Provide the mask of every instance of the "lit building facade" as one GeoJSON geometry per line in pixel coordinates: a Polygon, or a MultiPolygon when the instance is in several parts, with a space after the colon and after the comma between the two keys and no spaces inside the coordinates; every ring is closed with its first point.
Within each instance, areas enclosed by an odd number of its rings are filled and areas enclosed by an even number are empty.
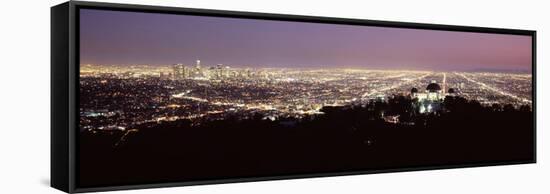
{"type": "Polygon", "coordinates": [[[444,92],[439,84],[434,81],[432,81],[426,88],[424,92],[420,92],[417,88],[412,88],[410,94],[411,98],[416,99],[418,103],[418,111],[421,113],[430,113],[439,111],[442,107],[442,103],[446,95],[447,96],[455,96],[456,94],[455,90],[452,88],[449,89],[447,93],[444,92]]]}

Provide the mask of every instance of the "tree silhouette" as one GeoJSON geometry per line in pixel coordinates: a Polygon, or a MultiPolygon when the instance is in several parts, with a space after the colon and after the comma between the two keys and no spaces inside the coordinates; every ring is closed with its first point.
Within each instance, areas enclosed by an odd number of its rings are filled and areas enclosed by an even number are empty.
{"type": "Polygon", "coordinates": [[[180,120],[152,125],[146,124],[137,127],[140,132],[128,133],[121,131],[102,132],[94,131],[84,131],[79,134],[79,185],[84,187],[175,181],[181,181],[306,173],[332,172],[354,170],[375,170],[408,167],[532,160],[534,156],[533,149],[533,114],[529,106],[522,106],[517,109],[511,105],[500,105],[482,106],[479,102],[468,100],[459,96],[448,96],[441,102],[443,111],[437,114],[419,114],[418,101],[407,96],[394,96],[385,101],[373,100],[366,103],[339,107],[322,107],[323,115],[300,118],[286,118],[274,121],[267,120],[259,113],[245,120],[236,115],[230,116],[223,120],[208,121],[195,126],[191,120],[180,120]],[[385,115],[399,115],[401,123],[387,123],[381,118],[385,115]],[[125,142],[120,140],[125,135],[125,142]]]}

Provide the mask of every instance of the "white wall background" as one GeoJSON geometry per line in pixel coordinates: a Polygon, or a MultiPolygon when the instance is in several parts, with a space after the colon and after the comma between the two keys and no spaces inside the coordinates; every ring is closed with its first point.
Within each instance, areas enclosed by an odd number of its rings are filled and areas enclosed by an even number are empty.
{"type": "MultiPolygon", "coordinates": [[[[111,192],[115,193],[180,193],[195,194],[218,193],[338,193],[512,193],[549,193],[550,167],[550,154],[546,151],[549,146],[548,120],[550,92],[547,86],[550,82],[550,69],[547,65],[550,40],[549,4],[542,0],[509,1],[505,0],[460,0],[452,1],[430,0],[386,0],[380,1],[348,0],[326,1],[316,0],[176,0],[108,0],[110,2],[245,11],[368,19],[506,28],[538,30],[538,77],[537,81],[538,101],[538,164],[411,172],[306,179],[228,184],[140,190],[111,192]]],[[[63,0],[2,1],[0,23],[0,118],[0,193],[62,193],[49,187],[49,119],[50,7],[63,2],[63,0]]]]}

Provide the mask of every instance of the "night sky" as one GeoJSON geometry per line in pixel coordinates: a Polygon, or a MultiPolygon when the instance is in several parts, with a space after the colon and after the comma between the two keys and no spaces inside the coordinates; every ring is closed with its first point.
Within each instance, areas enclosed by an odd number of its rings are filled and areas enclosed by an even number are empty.
{"type": "Polygon", "coordinates": [[[326,24],[195,16],[147,13],[110,11],[82,9],[80,16],[80,59],[82,64],[125,65],[137,64],[166,65],[177,63],[193,65],[195,60],[200,59],[203,65],[209,66],[220,63],[236,67],[261,67],[340,68],[344,67],[357,68],[392,69],[433,70],[439,71],[504,70],[531,71],[531,36],[441,31],[326,24]]]}

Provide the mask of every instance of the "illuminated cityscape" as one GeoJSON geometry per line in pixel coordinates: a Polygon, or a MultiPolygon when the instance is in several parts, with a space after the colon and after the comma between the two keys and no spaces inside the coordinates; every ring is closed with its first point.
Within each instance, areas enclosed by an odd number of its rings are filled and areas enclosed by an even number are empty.
{"type": "Polygon", "coordinates": [[[331,106],[361,105],[373,100],[385,100],[395,95],[409,95],[425,103],[418,109],[422,113],[430,113],[435,103],[443,100],[448,95],[458,95],[470,100],[475,100],[487,106],[495,104],[511,104],[517,107],[524,105],[531,106],[531,74],[500,73],[446,72],[346,69],[314,69],[268,68],[257,69],[245,68],[233,68],[220,64],[205,66],[198,59],[194,65],[175,64],[171,66],[116,66],[82,65],[80,77],[81,92],[81,130],[121,130],[132,129],[139,125],[187,119],[193,120],[196,124],[211,120],[222,120],[234,115],[243,120],[260,113],[265,118],[273,121],[285,118],[300,118],[322,114],[321,108],[331,106]],[[429,85],[438,87],[429,89],[429,85]]]}
{"type": "Polygon", "coordinates": [[[87,187],[204,180],[406,168],[525,161],[534,159],[534,116],[532,37],[524,35],[469,32],[253,19],[158,13],[86,9],[79,10],[80,20],[78,58],[80,66],[78,100],[79,115],[77,147],[77,185],[87,187]]]}

